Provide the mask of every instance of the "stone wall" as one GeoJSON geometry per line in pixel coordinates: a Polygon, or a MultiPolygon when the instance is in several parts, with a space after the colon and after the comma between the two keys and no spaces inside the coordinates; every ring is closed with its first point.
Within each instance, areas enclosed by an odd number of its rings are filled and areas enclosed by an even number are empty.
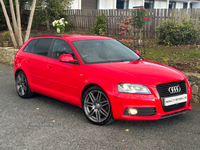
{"type": "MultiPolygon", "coordinates": [[[[200,103],[200,74],[194,73],[185,73],[187,77],[189,82],[192,87],[193,96],[192,101],[196,103],[200,103]]],[[[8,48],[4,48],[0,47],[0,62],[11,65],[15,64],[14,63],[14,59],[15,55],[18,50],[19,49],[8,48]]]]}
{"type": "Polygon", "coordinates": [[[192,101],[196,103],[200,103],[200,74],[196,73],[185,73],[190,84],[192,88],[192,95],[193,93],[192,101]]]}
{"type": "Polygon", "coordinates": [[[0,62],[3,63],[11,65],[15,64],[14,63],[14,59],[15,55],[18,50],[19,49],[14,49],[11,47],[0,47],[0,62]]]}

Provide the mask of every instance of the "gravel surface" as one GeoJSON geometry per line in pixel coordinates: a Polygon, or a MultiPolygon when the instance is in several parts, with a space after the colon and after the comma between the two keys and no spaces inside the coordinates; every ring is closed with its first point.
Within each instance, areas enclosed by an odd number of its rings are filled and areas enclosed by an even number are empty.
{"type": "Polygon", "coordinates": [[[116,121],[109,125],[105,126],[97,126],[92,124],[87,121],[81,109],[66,103],[47,97],[37,94],[32,99],[21,99],[17,94],[15,90],[15,84],[13,74],[13,67],[8,66],[0,63],[0,150],[47,150],[53,149],[54,150],[97,150],[120,150],[124,149],[131,150],[154,150],[158,149],[187,150],[193,150],[200,149],[200,104],[193,104],[193,110],[189,111],[185,114],[161,120],[155,121],[116,121]]]}

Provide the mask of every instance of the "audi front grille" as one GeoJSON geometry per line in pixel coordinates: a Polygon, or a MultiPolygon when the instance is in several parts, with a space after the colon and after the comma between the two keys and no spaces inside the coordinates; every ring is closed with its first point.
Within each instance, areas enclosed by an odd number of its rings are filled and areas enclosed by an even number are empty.
{"type": "Polygon", "coordinates": [[[177,96],[183,94],[187,94],[187,89],[185,81],[175,81],[177,82],[173,82],[157,85],[156,88],[158,92],[162,103],[163,111],[166,112],[167,112],[183,108],[186,106],[186,102],[181,103],[173,105],[168,106],[164,106],[164,98],[175,96],[177,96]],[[169,88],[174,87],[174,89],[172,90],[169,88]],[[181,91],[180,91],[178,87],[182,88],[181,89],[181,91]]]}

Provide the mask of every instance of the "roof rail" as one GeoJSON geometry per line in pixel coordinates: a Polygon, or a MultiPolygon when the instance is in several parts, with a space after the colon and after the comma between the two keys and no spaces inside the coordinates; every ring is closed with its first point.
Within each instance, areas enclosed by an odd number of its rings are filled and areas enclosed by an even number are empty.
{"type": "Polygon", "coordinates": [[[35,36],[32,37],[34,37],[47,36],[53,36],[62,37],[64,36],[58,35],[39,35],[35,36]]]}

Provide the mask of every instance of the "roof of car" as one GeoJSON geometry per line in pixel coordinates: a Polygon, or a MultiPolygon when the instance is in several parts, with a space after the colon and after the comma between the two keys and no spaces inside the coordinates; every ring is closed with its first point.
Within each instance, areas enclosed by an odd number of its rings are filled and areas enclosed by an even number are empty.
{"type": "Polygon", "coordinates": [[[67,39],[71,41],[86,40],[101,40],[99,39],[104,40],[112,40],[113,38],[103,36],[91,35],[39,35],[41,36],[36,36],[31,38],[37,38],[52,37],[50,38],[55,37],[62,37],[63,39],[67,39]]]}
{"type": "Polygon", "coordinates": [[[114,38],[111,38],[103,36],[91,35],[63,35],[63,38],[65,38],[71,41],[84,40],[96,40],[101,39],[110,40],[114,38]]]}

